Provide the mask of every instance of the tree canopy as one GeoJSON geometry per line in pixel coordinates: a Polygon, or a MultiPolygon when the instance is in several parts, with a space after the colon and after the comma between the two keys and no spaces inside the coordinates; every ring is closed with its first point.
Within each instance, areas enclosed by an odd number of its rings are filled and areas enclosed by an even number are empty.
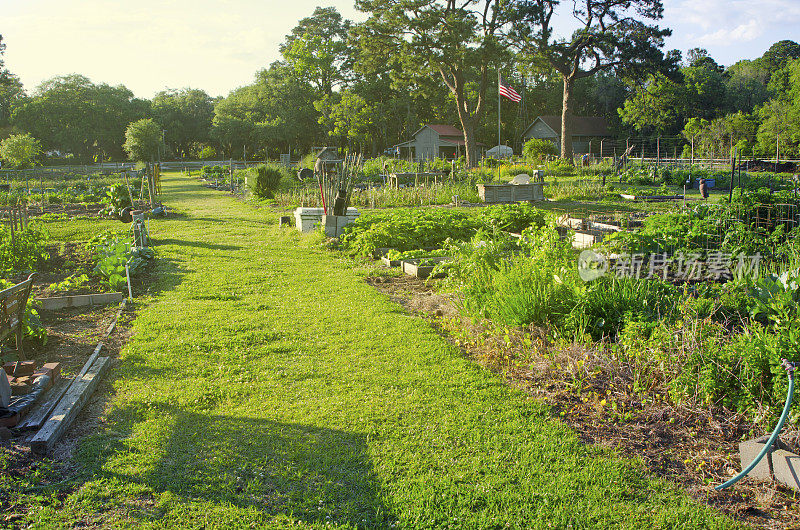
{"type": "Polygon", "coordinates": [[[572,158],[571,118],[573,114],[572,97],[576,80],[593,76],[603,71],[614,71],[618,76],[637,79],[655,71],[673,72],[679,57],[676,53],[663,54],[664,38],[670,35],[671,31],[647,22],[660,20],[664,14],[661,0],[589,0],[577,1],[572,4],[572,17],[579,22],[579,27],[569,38],[556,36],[551,20],[560,4],[560,0],[530,0],[517,3],[511,39],[521,51],[530,58],[532,63],[555,69],[561,76],[563,83],[562,102],[561,157],[572,158]]]}
{"type": "Polygon", "coordinates": [[[17,169],[31,167],[41,152],[41,147],[40,142],[27,133],[23,134],[12,135],[0,142],[0,157],[9,167],[17,169]]]}
{"type": "Polygon", "coordinates": [[[158,123],[151,119],[147,118],[138,120],[129,124],[125,132],[125,139],[124,148],[131,160],[143,162],[150,162],[158,159],[165,146],[162,137],[162,130],[158,123]]]}
{"type": "Polygon", "coordinates": [[[363,55],[376,54],[382,58],[390,55],[392,61],[398,61],[410,75],[425,76],[437,73],[449,90],[455,103],[457,114],[463,130],[467,165],[476,164],[477,146],[476,129],[486,110],[486,93],[492,77],[489,71],[491,66],[497,66],[502,60],[504,48],[500,44],[502,37],[501,29],[507,21],[505,3],[499,0],[468,0],[461,2],[450,0],[420,2],[416,0],[357,0],[356,6],[371,16],[360,28],[363,55]]]}
{"type": "Polygon", "coordinates": [[[210,138],[209,134],[214,114],[214,101],[204,90],[186,88],[179,90],[166,90],[158,93],[151,102],[152,114],[165,131],[165,139],[168,144],[172,145],[179,156],[188,154],[190,145],[194,143],[201,143],[208,142],[210,138]]]}
{"type": "Polygon", "coordinates": [[[149,110],[149,102],[135,98],[130,90],[121,85],[115,87],[105,84],[93,84],[86,76],[74,75],[52,78],[42,83],[31,98],[15,110],[12,116],[12,124],[19,129],[30,133],[41,141],[45,148],[62,150],[73,154],[86,161],[103,159],[114,156],[121,157],[126,128],[130,122],[145,116],[149,110]]]}

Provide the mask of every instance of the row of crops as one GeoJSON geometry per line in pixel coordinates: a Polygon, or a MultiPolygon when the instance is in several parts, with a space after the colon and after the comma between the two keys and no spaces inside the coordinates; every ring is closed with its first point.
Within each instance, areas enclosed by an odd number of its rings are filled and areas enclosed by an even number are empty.
{"type": "MultiPolygon", "coordinates": [[[[482,208],[477,213],[446,209],[401,209],[363,214],[339,240],[340,249],[353,255],[370,256],[392,249],[393,255],[421,255],[419,249],[437,248],[436,253],[451,258],[436,265],[437,271],[446,275],[439,288],[457,293],[464,314],[503,329],[542,329],[550,344],[591,344],[595,365],[630,375],[628,391],[637,394],[643,403],[658,399],[676,406],[689,405],[736,411],[755,421],[772,421],[771,413],[785,397],[787,381],[778,368],[781,358],[800,361],[800,250],[796,245],[798,229],[797,201],[791,192],[772,193],[768,190],[745,192],[737,190],[732,202],[713,207],[703,204],[679,212],[649,215],[637,228],[622,231],[596,244],[591,252],[616,258],[608,272],[585,282],[578,268],[580,253],[565,235],[556,214],[544,212],[526,204],[482,208]],[[701,275],[676,277],[676,269],[690,257],[701,275]],[[619,274],[620,256],[641,256],[638,270],[627,264],[627,274],[619,274]],[[662,274],[651,274],[656,259],[671,263],[662,274]],[[728,272],[720,273],[720,259],[724,257],[728,272]],[[736,263],[749,265],[744,271],[735,270],[736,263]],[[716,266],[717,275],[707,275],[716,266]]],[[[586,377],[589,364],[571,370],[576,378],[586,377]]],[[[542,353],[530,345],[523,357],[542,353]]],[[[796,424],[800,416],[796,411],[792,419],[796,424]]]]}

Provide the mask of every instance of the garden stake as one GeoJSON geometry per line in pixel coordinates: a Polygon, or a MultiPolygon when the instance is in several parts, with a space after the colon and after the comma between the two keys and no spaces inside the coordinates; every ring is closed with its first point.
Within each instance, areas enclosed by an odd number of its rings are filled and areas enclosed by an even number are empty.
{"type": "Polygon", "coordinates": [[[132,300],[133,298],[132,296],[132,292],[130,280],[129,267],[127,262],[125,266],[126,273],[128,292],[129,290],[129,300],[133,301],[132,300]]]}

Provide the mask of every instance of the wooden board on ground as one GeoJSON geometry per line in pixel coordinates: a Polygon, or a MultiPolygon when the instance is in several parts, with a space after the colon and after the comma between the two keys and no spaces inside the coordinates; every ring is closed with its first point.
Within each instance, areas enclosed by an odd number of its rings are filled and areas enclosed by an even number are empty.
{"type": "Polygon", "coordinates": [[[73,381],[73,378],[61,378],[45,395],[45,400],[37,404],[32,410],[16,427],[17,430],[25,430],[38,429],[45,421],[49,416],[73,381]]]}
{"type": "Polygon", "coordinates": [[[110,364],[110,357],[98,357],[84,375],[77,376],[46,422],[31,440],[30,444],[33,451],[40,454],[45,454],[51,451],[55,444],[68,429],[75,420],[86,403],[94,392],[100,380],[110,364]]]}

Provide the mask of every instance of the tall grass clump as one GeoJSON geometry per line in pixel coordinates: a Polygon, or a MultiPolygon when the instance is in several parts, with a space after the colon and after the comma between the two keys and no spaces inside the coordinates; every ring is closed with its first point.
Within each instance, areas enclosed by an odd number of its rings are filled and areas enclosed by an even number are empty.
{"type": "Polygon", "coordinates": [[[247,184],[252,193],[257,197],[261,199],[274,199],[282,179],[287,179],[291,178],[288,171],[285,167],[278,164],[264,164],[247,170],[247,184]]]}

